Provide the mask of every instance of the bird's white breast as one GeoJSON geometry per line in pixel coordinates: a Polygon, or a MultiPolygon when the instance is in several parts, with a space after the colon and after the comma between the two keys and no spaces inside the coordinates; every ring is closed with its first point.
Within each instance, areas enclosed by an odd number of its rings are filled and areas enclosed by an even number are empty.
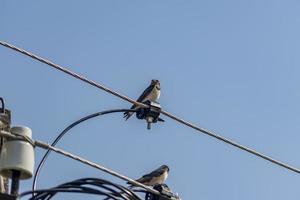
{"type": "Polygon", "coordinates": [[[155,86],[149,95],[148,94],[147,100],[153,101],[157,101],[159,99],[160,95],[160,90],[156,89],[156,88],[155,86]]]}
{"type": "Polygon", "coordinates": [[[163,178],[162,183],[166,180],[168,176],[168,172],[166,171],[165,171],[162,176],[162,180],[163,178]]]}
{"type": "Polygon", "coordinates": [[[157,184],[161,184],[164,183],[168,176],[168,172],[166,170],[163,174],[157,177],[153,177],[146,185],[148,185],[152,186],[157,184]]]}

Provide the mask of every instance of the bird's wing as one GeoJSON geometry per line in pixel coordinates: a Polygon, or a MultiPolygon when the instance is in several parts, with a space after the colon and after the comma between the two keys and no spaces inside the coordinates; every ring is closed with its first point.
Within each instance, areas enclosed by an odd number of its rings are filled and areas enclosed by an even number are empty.
{"type": "Polygon", "coordinates": [[[140,178],[149,178],[150,177],[151,178],[161,176],[163,174],[163,170],[162,170],[159,168],[153,171],[148,174],[146,174],[140,178]]]}
{"type": "MultiPolygon", "coordinates": [[[[126,120],[130,118],[134,113],[132,112],[127,112],[129,111],[125,112],[124,113],[123,119],[124,117],[126,120]]],[[[135,109],[136,107],[136,105],[132,105],[130,109],[135,109]]]]}
{"type": "Polygon", "coordinates": [[[155,170],[150,173],[144,176],[146,176],[157,177],[163,174],[164,171],[161,169],[157,169],[155,170]]]}
{"type": "Polygon", "coordinates": [[[145,183],[149,182],[154,178],[156,178],[162,175],[164,173],[160,170],[156,170],[152,172],[143,176],[137,180],[135,180],[141,183],[145,183]]]}
{"type": "Polygon", "coordinates": [[[152,178],[153,177],[148,177],[150,176],[146,177],[144,176],[140,178],[135,181],[142,183],[149,182],[152,178]]]}
{"type": "Polygon", "coordinates": [[[137,102],[143,102],[145,98],[149,95],[155,86],[156,85],[151,85],[147,87],[140,96],[137,100],[137,102]]]}
{"type": "MultiPolygon", "coordinates": [[[[142,183],[148,182],[154,177],[150,174],[154,173],[152,171],[151,173],[144,175],[140,178],[135,180],[136,181],[142,183]]],[[[127,182],[127,184],[132,184],[128,182],[127,182]]]]}
{"type": "MultiPolygon", "coordinates": [[[[155,86],[156,85],[151,85],[147,87],[139,97],[137,100],[137,102],[143,102],[145,98],[149,95],[155,86]]],[[[132,116],[133,112],[125,112],[123,117],[127,120],[128,119],[132,116]]],[[[131,105],[133,106],[129,109],[133,109],[136,108],[136,105],[131,105]]]]}

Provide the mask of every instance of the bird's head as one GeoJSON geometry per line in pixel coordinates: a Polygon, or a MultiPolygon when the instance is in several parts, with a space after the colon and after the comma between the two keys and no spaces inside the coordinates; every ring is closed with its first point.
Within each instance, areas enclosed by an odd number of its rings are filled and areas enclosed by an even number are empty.
{"type": "Polygon", "coordinates": [[[163,165],[160,167],[162,170],[166,170],[168,173],[170,169],[169,168],[167,165],[163,165]]]}
{"type": "Polygon", "coordinates": [[[152,79],[151,81],[151,85],[155,85],[155,86],[159,91],[160,89],[160,84],[159,80],[155,79],[152,79]]]}

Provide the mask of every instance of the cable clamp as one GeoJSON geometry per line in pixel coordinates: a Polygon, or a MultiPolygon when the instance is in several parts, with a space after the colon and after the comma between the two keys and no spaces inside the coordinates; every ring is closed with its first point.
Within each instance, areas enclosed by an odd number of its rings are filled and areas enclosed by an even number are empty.
{"type": "Polygon", "coordinates": [[[156,190],[161,193],[159,194],[161,195],[156,195],[148,192],[147,194],[146,192],[145,200],[181,200],[181,199],[178,194],[173,194],[170,188],[165,184],[158,184],[156,185],[152,188],[156,190]]]}
{"type": "Polygon", "coordinates": [[[141,103],[148,105],[150,107],[146,108],[142,108],[142,107],[138,109],[136,113],[136,117],[139,119],[145,119],[147,123],[147,129],[151,129],[151,125],[152,123],[156,123],[157,121],[164,122],[164,120],[159,117],[161,111],[161,107],[159,103],[147,100],[147,101],[141,103]]]}

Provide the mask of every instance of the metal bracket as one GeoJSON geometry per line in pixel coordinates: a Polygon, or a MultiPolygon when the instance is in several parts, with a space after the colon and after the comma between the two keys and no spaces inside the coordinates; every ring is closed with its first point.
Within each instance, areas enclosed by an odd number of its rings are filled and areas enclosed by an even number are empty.
{"type": "Polygon", "coordinates": [[[145,200],[181,200],[178,194],[173,194],[170,188],[165,184],[158,184],[154,186],[153,189],[157,190],[162,195],[155,195],[151,193],[147,193],[145,197],[145,200]]]}
{"type": "Polygon", "coordinates": [[[161,109],[161,107],[159,103],[158,102],[154,102],[147,100],[149,101],[141,102],[143,103],[150,106],[147,108],[139,108],[137,112],[136,113],[136,117],[139,119],[145,119],[147,123],[147,129],[151,129],[151,125],[152,123],[156,123],[157,121],[164,122],[164,120],[159,117],[161,109]]]}

